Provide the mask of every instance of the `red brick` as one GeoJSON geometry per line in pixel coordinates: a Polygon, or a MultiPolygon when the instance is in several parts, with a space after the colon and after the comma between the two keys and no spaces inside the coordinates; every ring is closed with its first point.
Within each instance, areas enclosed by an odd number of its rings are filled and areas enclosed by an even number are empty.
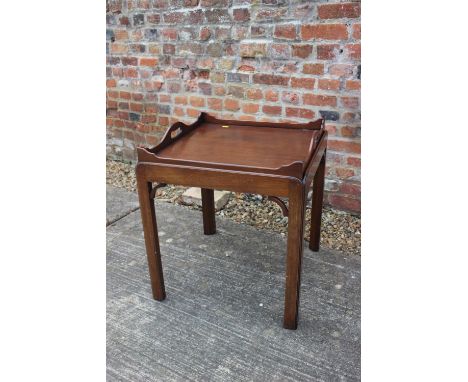
{"type": "Polygon", "coordinates": [[[136,57],[130,57],[126,56],[121,58],[122,64],[125,66],[137,66],[138,64],[138,58],[136,57]]]}
{"type": "Polygon", "coordinates": [[[291,87],[296,88],[312,89],[314,88],[315,80],[314,78],[302,78],[292,77],[291,80],[291,87]]]}
{"type": "Polygon", "coordinates": [[[320,106],[336,106],[336,97],[334,96],[323,95],[309,94],[304,94],[303,97],[303,102],[304,104],[320,106]]]}
{"type": "Polygon", "coordinates": [[[357,157],[348,157],[347,160],[347,164],[359,168],[361,167],[361,159],[357,157]]]}
{"type": "Polygon", "coordinates": [[[140,58],[140,66],[146,66],[153,67],[157,65],[158,63],[158,59],[156,58],[140,58]]]}
{"type": "Polygon", "coordinates": [[[361,39],[361,24],[354,24],[353,26],[352,33],[352,37],[355,39],[361,39]]]}
{"type": "Polygon", "coordinates": [[[178,34],[178,29],[174,28],[166,28],[162,30],[162,34],[163,40],[169,40],[167,41],[173,40],[177,40],[178,34]]]}
{"type": "MultiPolygon", "coordinates": [[[[258,10],[257,14],[256,15],[256,20],[279,20],[283,18],[286,14],[288,10],[289,9],[285,7],[283,8],[266,8],[258,10]]],[[[264,4],[267,1],[263,0],[264,4]]]]}
{"type": "Polygon", "coordinates": [[[208,98],[207,100],[208,104],[208,108],[212,109],[213,110],[222,110],[222,99],[218,98],[208,98]]]}
{"type": "Polygon", "coordinates": [[[161,18],[160,14],[156,13],[152,14],[147,14],[146,19],[149,24],[159,24],[161,19],[161,18]]]}
{"type": "Polygon", "coordinates": [[[295,44],[293,45],[292,46],[292,56],[294,57],[305,58],[309,57],[312,53],[313,47],[311,44],[295,44]]]}
{"type": "Polygon", "coordinates": [[[355,174],[354,170],[349,168],[345,168],[339,167],[334,169],[337,176],[338,177],[341,179],[346,179],[354,176],[355,174]]]}
{"type": "Polygon", "coordinates": [[[255,83],[273,85],[287,86],[289,82],[289,78],[287,77],[268,74],[254,74],[252,79],[254,84],[255,83]]]}
{"type": "Polygon", "coordinates": [[[117,109],[118,105],[117,107],[117,101],[111,100],[107,100],[106,108],[107,107],[109,109],[117,109]]]}
{"type": "Polygon", "coordinates": [[[339,3],[337,4],[324,4],[318,6],[318,15],[320,19],[327,19],[350,18],[358,18],[360,15],[360,3],[339,3]]]}
{"type": "Polygon", "coordinates": [[[239,101],[235,99],[232,99],[228,98],[224,100],[224,106],[226,110],[235,111],[236,111],[240,109],[239,101]]]}
{"type": "Polygon", "coordinates": [[[144,108],[143,105],[144,104],[138,103],[130,103],[130,109],[131,111],[142,112],[144,108]]]}
{"type": "Polygon", "coordinates": [[[342,126],[340,129],[340,135],[344,137],[350,138],[354,138],[358,136],[358,129],[357,127],[349,126],[342,126]]]}
{"type": "Polygon", "coordinates": [[[204,27],[200,29],[200,40],[204,41],[208,40],[211,36],[211,31],[208,27],[204,27]]]}
{"type": "Polygon", "coordinates": [[[240,67],[239,65],[238,71],[248,72],[252,72],[255,71],[255,68],[249,65],[241,65],[240,67]]]}
{"type": "Polygon", "coordinates": [[[121,99],[125,99],[130,100],[131,98],[131,93],[129,92],[124,91],[120,91],[119,94],[119,96],[121,99]]]}
{"type": "Polygon", "coordinates": [[[259,110],[259,104],[253,103],[244,103],[242,106],[242,111],[245,113],[250,114],[254,114],[258,112],[259,110]]]}
{"type": "Polygon", "coordinates": [[[125,30],[115,30],[114,32],[115,40],[118,41],[124,40],[128,40],[128,31],[124,29],[125,30]]]}
{"type": "Polygon", "coordinates": [[[274,31],[274,35],[276,38],[285,39],[289,39],[293,40],[296,39],[296,25],[294,24],[290,24],[286,25],[278,25],[276,26],[274,31]]]}
{"type": "Polygon", "coordinates": [[[358,108],[359,106],[359,98],[357,97],[341,97],[340,100],[343,107],[348,108],[358,108]]]}
{"type": "Polygon", "coordinates": [[[265,43],[249,42],[247,43],[241,43],[240,46],[240,56],[243,57],[251,57],[249,58],[258,57],[262,57],[266,56],[267,52],[267,44],[265,43]]]}
{"type": "Polygon", "coordinates": [[[145,107],[145,111],[148,113],[154,113],[154,114],[158,112],[158,108],[157,105],[153,104],[146,104],[145,107]]]}
{"type": "Polygon", "coordinates": [[[175,104],[186,105],[187,103],[187,96],[175,96],[174,100],[175,104]]]}
{"type": "Polygon", "coordinates": [[[337,208],[355,212],[359,212],[361,208],[360,207],[360,200],[340,195],[329,195],[328,198],[328,202],[337,208]]]}
{"type": "Polygon", "coordinates": [[[138,71],[134,68],[126,68],[125,67],[124,72],[125,77],[132,78],[138,78],[138,71]]]}
{"type": "Polygon", "coordinates": [[[174,24],[183,24],[184,20],[184,13],[182,12],[169,12],[171,13],[167,13],[163,14],[163,18],[165,23],[174,24]]]}
{"type": "Polygon", "coordinates": [[[116,54],[120,54],[127,53],[128,51],[128,45],[126,44],[122,44],[115,43],[111,44],[111,53],[116,54]]]}
{"type": "Polygon", "coordinates": [[[160,94],[159,97],[159,102],[164,103],[166,103],[171,102],[171,96],[167,94],[160,94]]]}
{"type": "Polygon", "coordinates": [[[128,110],[129,108],[129,103],[127,102],[119,102],[118,105],[119,110],[128,110]]]}
{"type": "Polygon", "coordinates": [[[238,118],[238,120],[247,121],[256,121],[256,117],[252,115],[240,115],[238,118]]]}
{"type": "Polygon", "coordinates": [[[113,98],[119,98],[119,92],[117,91],[108,91],[107,93],[108,97],[113,98]]]}
{"type": "Polygon", "coordinates": [[[334,64],[329,67],[329,71],[328,72],[332,75],[341,76],[339,77],[344,77],[352,75],[353,71],[353,66],[348,64],[334,64]]]}
{"type": "Polygon", "coordinates": [[[353,59],[360,60],[361,58],[361,45],[359,44],[350,44],[346,46],[348,57],[349,57],[353,59]]]}
{"type": "Polygon", "coordinates": [[[319,89],[328,90],[339,90],[340,86],[340,82],[339,80],[329,79],[319,79],[318,85],[319,89]]]}
{"type": "Polygon", "coordinates": [[[158,124],[161,126],[168,126],[169,124],[169,118],[166,116],[159,116],[158,120],[158,124]]]}
{"type": "Polygon", "coordinates": [[[279,97],[279,93],[278,92],[274,90],[269,89],[265,91],[265,100],[272,102],[274,102],[278,101],[279,97]]]}
{"type": "Polygon", "coordinates": [[[200,114],[200,111],[196,109],[187,108],[186,112],[187,116],[194,118],[198,118],[200,114]]]}
{"type": "Polygon", "coordinates": [[[348,35],[347,28],[345,24],[310,24],[301,26],[301,33],[302,39],[307,40],[313,39],[336,40],[347,39],[348,35]]]}
{"type": "Polygon", "coordinates": [[[286,107],[286,116],[290,117],[294,117],[308,119],[312,119],[315,117],[315,113],[311,110],[307,109],[299,108],[286,107]]]}
{"type": "Polygon", "coordinates": [[[147,115],[142,115],[141,120],[142,123],[152,123],[156,122],[157,118],[157,116],[153,114],[145,114],[147,115]]]}
{"type": "Polygon", "coordinates": [[[349,80],[347,81],[346,82],[346,90],[360,90],[361,86],[361,84],[360,80],[349,80]]]}
{"type": "Polygon", "coordinates": [[[342,114],[341,120],[344,122],[350,122],[355,120],[356,116],[356,114],[351,112],[346,112],[342,114]]]}
{"type": "Polygon", "coordinates": [[[358,197],[360,197],[361,192],[361,188],[359,184],[353,183],[348,182],[350,181],[344,181],[339,187],[339,189],[340,193],[341,193],[358,197]]]}
{"type": "Polygon", "coordinates": [[[226,93],[226,89],[222,86],[214,86],[213,89],[214,94],[218,96],[224,96],[226,93]]]}
{"type": "Polygon", "coordinates": [[[320,75],[324,73],[324,65],[322,64],[317,64],[304,64],[303,67],[303,73],[306,74],[320,75]]]}
{"type": "Polygon", "coordinates": [[[115,77],[123,77],[123,68],[119,67],[113,67],[112,70],[112,76],[115,77]]]}
{"type": "Polygon", "coordinates": [[[250,12],[248,8],[236,8],[238,9],[233,9],[233,15],[234,21],[236,21],[241,22],[250,20],[250,12]]]}
{"type": "Polygon", "coordinates": [[[280,115],[281,113],[282,107],[280,106],[278,106],[264,105],[262,109],[262,110],[265,114],[274,115],[280,115]]]}
{"type": "Polygon", "coordinates": [[[111,88],[116,87],[116,83],[117,84],[115,79],[109,79],[107,80],[106,81],[106,86],[107,88],[111,88]]]}
{"type": "Polygon", "coordinates": [[[259,89],[251,88],[246,91],[246,94],[247,98],[255,100],[259,100],[263,98],[263,94],[261,90],[259,89]]]}
{"type": "Polygon", "coordinates": [[[333,151],[346,152],[360,154],[361,150],[361,146],[359,142],[343,140],[335,140],[329,139],[327,148],[333,151]]]}
{"type": "Polygon", "coordinates": [[[318,45],[317,48],[317,59],[324,60],[331,60],[336,58],[340,53],[340,46],[336,44],[328,44],[324,45],[318,45]]]}
{"type": "Polygon", "coordinates": [[[203,97],[194,96],[190,96],[190,105],[191,105],[195,107],[204,107],[205,105],[205,98],[203,97]]]}
{"type": "Polygon", "coordinates": [[[177,106],[173,108],[174,115],[181,117],[186,115],[185,114],[183,107],[181,107],[177,106]]]}
{"type": "Polygon", "coordinates": [[[159,55],[160,53],[160,45],[158,44],[148,44],[148,47],[149,53],[159,55]]]}

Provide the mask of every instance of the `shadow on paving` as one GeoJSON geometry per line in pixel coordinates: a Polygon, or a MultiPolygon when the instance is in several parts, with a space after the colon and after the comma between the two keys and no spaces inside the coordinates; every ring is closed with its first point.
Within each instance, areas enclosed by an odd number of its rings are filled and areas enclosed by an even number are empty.
{"type": "MultiPolygon", "coordinates": [[[[201,213],[180,206],[156,202],[156,207],[167,296],[164,302],[152,300],[139,210],[129,213],[107,227],[107,381],[360,381],[360,257],[348,257],[340,253],[325,250],[313,254],[305,245],[304,254],[299,325],[296,331],[282,329],[286,241],[279,234],[266,232],[227,220],[217,218],[217,235],[203,236],[201,213]]],[[[128,201],[131,196],[122,193],[118,196],[128,201]]]]}

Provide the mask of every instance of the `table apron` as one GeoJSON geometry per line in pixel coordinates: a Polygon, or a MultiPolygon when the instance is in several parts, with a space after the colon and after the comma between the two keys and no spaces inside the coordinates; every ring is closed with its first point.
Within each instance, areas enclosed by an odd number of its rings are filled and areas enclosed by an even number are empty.
{"type": "Polygon", "coordinates": [[[144,181],[165,183],[184,186],[205,188],[238,192],[254,193],[264,195],[285,197],[289,197],[289,185],[292,183],[302,183],[302,181],[293,177],[281,176],[277,176],[266,174],[258,174],[225,170],[172,165],[155,163],[139,162],[136,168],[137,177],[144,181]]]}

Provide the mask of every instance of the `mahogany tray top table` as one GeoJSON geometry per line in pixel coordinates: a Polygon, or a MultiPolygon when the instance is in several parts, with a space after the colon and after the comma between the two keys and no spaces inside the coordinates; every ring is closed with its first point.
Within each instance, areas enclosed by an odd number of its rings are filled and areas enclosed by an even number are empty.
{"type": "Polygon", "coordinates": [[[153,297],[158,301],[166,298],[154,203],[156,188],[169,184],[200,187],[202,192],[202,210],[204,234],[208,235],[216,233],[214,198],[214,189],[263,195],[279,204],[288,220],[284,316],[283,327],[289,329],[297,329],[305,212],[307,194],[313,182],[312,209],[309,248],[314,251],[319,251],[320,232],[327,142],[327,133],[322,119],[304,124],[291,124],[219,120],[202,112],[197,121],[190,125],[179,122],[170,127],[159,144],[151,149],[137,147],[138,160],[136,171],[139,198],[153,297]],[[288,208],[279,197],[289,198],[288,208]]]}

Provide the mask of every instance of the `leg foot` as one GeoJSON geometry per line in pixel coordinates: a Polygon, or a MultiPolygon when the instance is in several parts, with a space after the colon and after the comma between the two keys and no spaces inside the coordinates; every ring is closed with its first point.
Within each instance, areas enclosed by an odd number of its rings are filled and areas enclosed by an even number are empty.
{"type": "Polygon", "coordinates": [[[210,189],[206,189],[202,188],[201,191],[202,200],[202,204],[203,222],[204,234],[207,235],[216,234],[215,206],[214,201],[214,190],[210,189]]]}
{"type": "Polygon", "coordinates": [[[323,202],[324,179],[325,175],[325,171],[326,151],[322,158],[314,177],[313,184],[312,206],[310,226],[310,232],[309,247],[311,250],[316,252],[319,251],[320,245],[320,239],[321,221],[323,202]]]}
{"type": "Polygon", "coordinates": [[[303,185],[294,183],[290,186],[289,197],[289,208],[288,231],[287,248],[286,271],[285,300],[283,327],[287,329],[297,329],[299,301],[300,282],[303,246],[303,237],[305,198],[305,193],[303,185]]]}
{"type": "Polygon", "coordinates": [[[156,220],[154,201],[150,196],[152,188],[152,183],[140,178],[137,175],[137,181],[141,215],[142,219],[147,256],[152,289],[153,298],[157,300],[164,300],[166,296],[163,275],[156,220]]]}

